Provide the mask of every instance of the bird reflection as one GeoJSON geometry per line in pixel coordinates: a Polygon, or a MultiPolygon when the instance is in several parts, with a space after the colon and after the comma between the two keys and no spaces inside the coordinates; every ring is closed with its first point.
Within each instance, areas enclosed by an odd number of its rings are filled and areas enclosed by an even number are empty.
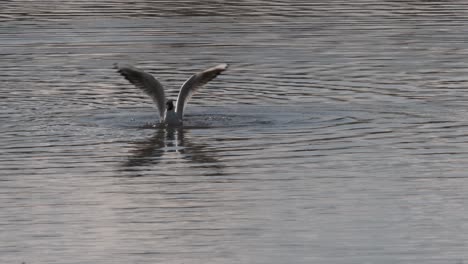
{"type": "Polygon", "coordinates": [[[128,159],[123,165],[129,170],[139,170],[142,166],[155,165],[164,161],[164,156],[169,154],[178,158],[186,160],[192,163],[196,163],[199,167],[213,169],[213,175],[220,175],[223,167],[219,160],[214,156],[215,152],[207,150],[208,146],[204,144],[193,143],[188,136],[186,137],[187,130],[182,127],[177,128],[167,127],[159,127],[153,136],[146,140],[134,143],[135,145],[135,149],[131,151],[132,155],[128,159]]]}

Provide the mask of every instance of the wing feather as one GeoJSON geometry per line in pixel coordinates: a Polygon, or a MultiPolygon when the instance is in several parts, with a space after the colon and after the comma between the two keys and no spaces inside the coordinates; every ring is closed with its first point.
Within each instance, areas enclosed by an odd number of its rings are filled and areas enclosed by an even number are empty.
{"type": "Polygon", "coordinates": [[[160,82],[156,79],[150,74],[143,71],[131,65],[124,65],[115,63],[114,67],[122,76],[135,86],[140,89],[152,98],[156,105],[159,111],[159,115],[161,120],[163,120],[166,107],[165,106],[166,100],[163,87],[160,82]]]}
{"type": "Polygon", "coordinates": [[[227,64],[220,64],[216,66],[195,74],[190,77],[182,86],[178,94],[176,110],[178,116],[182,121],[183,116],[183,112],[185,107],[189,100],[196,91],[207,83],[212,80],[222,72],[226,70],[228,66],[227,64]]]}

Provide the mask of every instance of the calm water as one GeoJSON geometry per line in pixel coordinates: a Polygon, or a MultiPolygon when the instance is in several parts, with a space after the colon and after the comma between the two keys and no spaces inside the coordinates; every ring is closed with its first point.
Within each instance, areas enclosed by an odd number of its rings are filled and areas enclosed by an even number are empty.
{"type": "Polygon", "coordinates": [[[466,263],[468,259],[468,89],[468,4],[464,1],[301,1],[121,1],[36,1],[14,0],[0,2],[0,150],[0,263],[201,263],[466,263]],[[154,74],[167,87],[169,96],[175,98],[180,84],[193,73],[225,61],[231,68],[199,92],[186,109],[186,127],[174,130],[156,128],[157,114],[150,100],[111,69],[114,62],[132,63],[154,74]]]}

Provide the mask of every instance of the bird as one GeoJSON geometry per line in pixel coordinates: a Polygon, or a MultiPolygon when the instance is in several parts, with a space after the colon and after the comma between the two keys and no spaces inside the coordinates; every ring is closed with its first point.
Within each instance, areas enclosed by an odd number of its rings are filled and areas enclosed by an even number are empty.
{"type": "Polygon", "coordinates": [[[114,67],[117,71],[119,73],[132,84],[150,96],[156,105],[161,123],[173,127],[182,126],[183,122],[184,110],[189,100],[196,91],[215,78],[228,68],[228,64],[223,63],[194,74],[184,82],[179,91],[175,105],[173,99],[166,99],[163,86],[159,81],[150,74],[129,64],[114,63],[114,67]]]}

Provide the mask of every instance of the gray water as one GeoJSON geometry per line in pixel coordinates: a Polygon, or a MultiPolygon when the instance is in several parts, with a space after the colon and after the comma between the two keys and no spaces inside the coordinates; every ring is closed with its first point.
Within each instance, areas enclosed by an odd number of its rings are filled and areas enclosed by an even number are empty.
{"type": "Polygon", "coordinates": [[[464,1],[188,1],[100,1],[52,0],[36,1],[14,0],[0,2],[0,263],[266,263],[466,263],[468,259],[468,114],[468,4],[464,1]],[[155,75],[165,86],[170,97],[175,98],[181,83],[193,73],[226,61],[231,67],[192,98],[186,110],[186,123],[182,129],[158,128],[158,115],[150,99],[111,69],[114,62],[131,63],[155,75]]]}

